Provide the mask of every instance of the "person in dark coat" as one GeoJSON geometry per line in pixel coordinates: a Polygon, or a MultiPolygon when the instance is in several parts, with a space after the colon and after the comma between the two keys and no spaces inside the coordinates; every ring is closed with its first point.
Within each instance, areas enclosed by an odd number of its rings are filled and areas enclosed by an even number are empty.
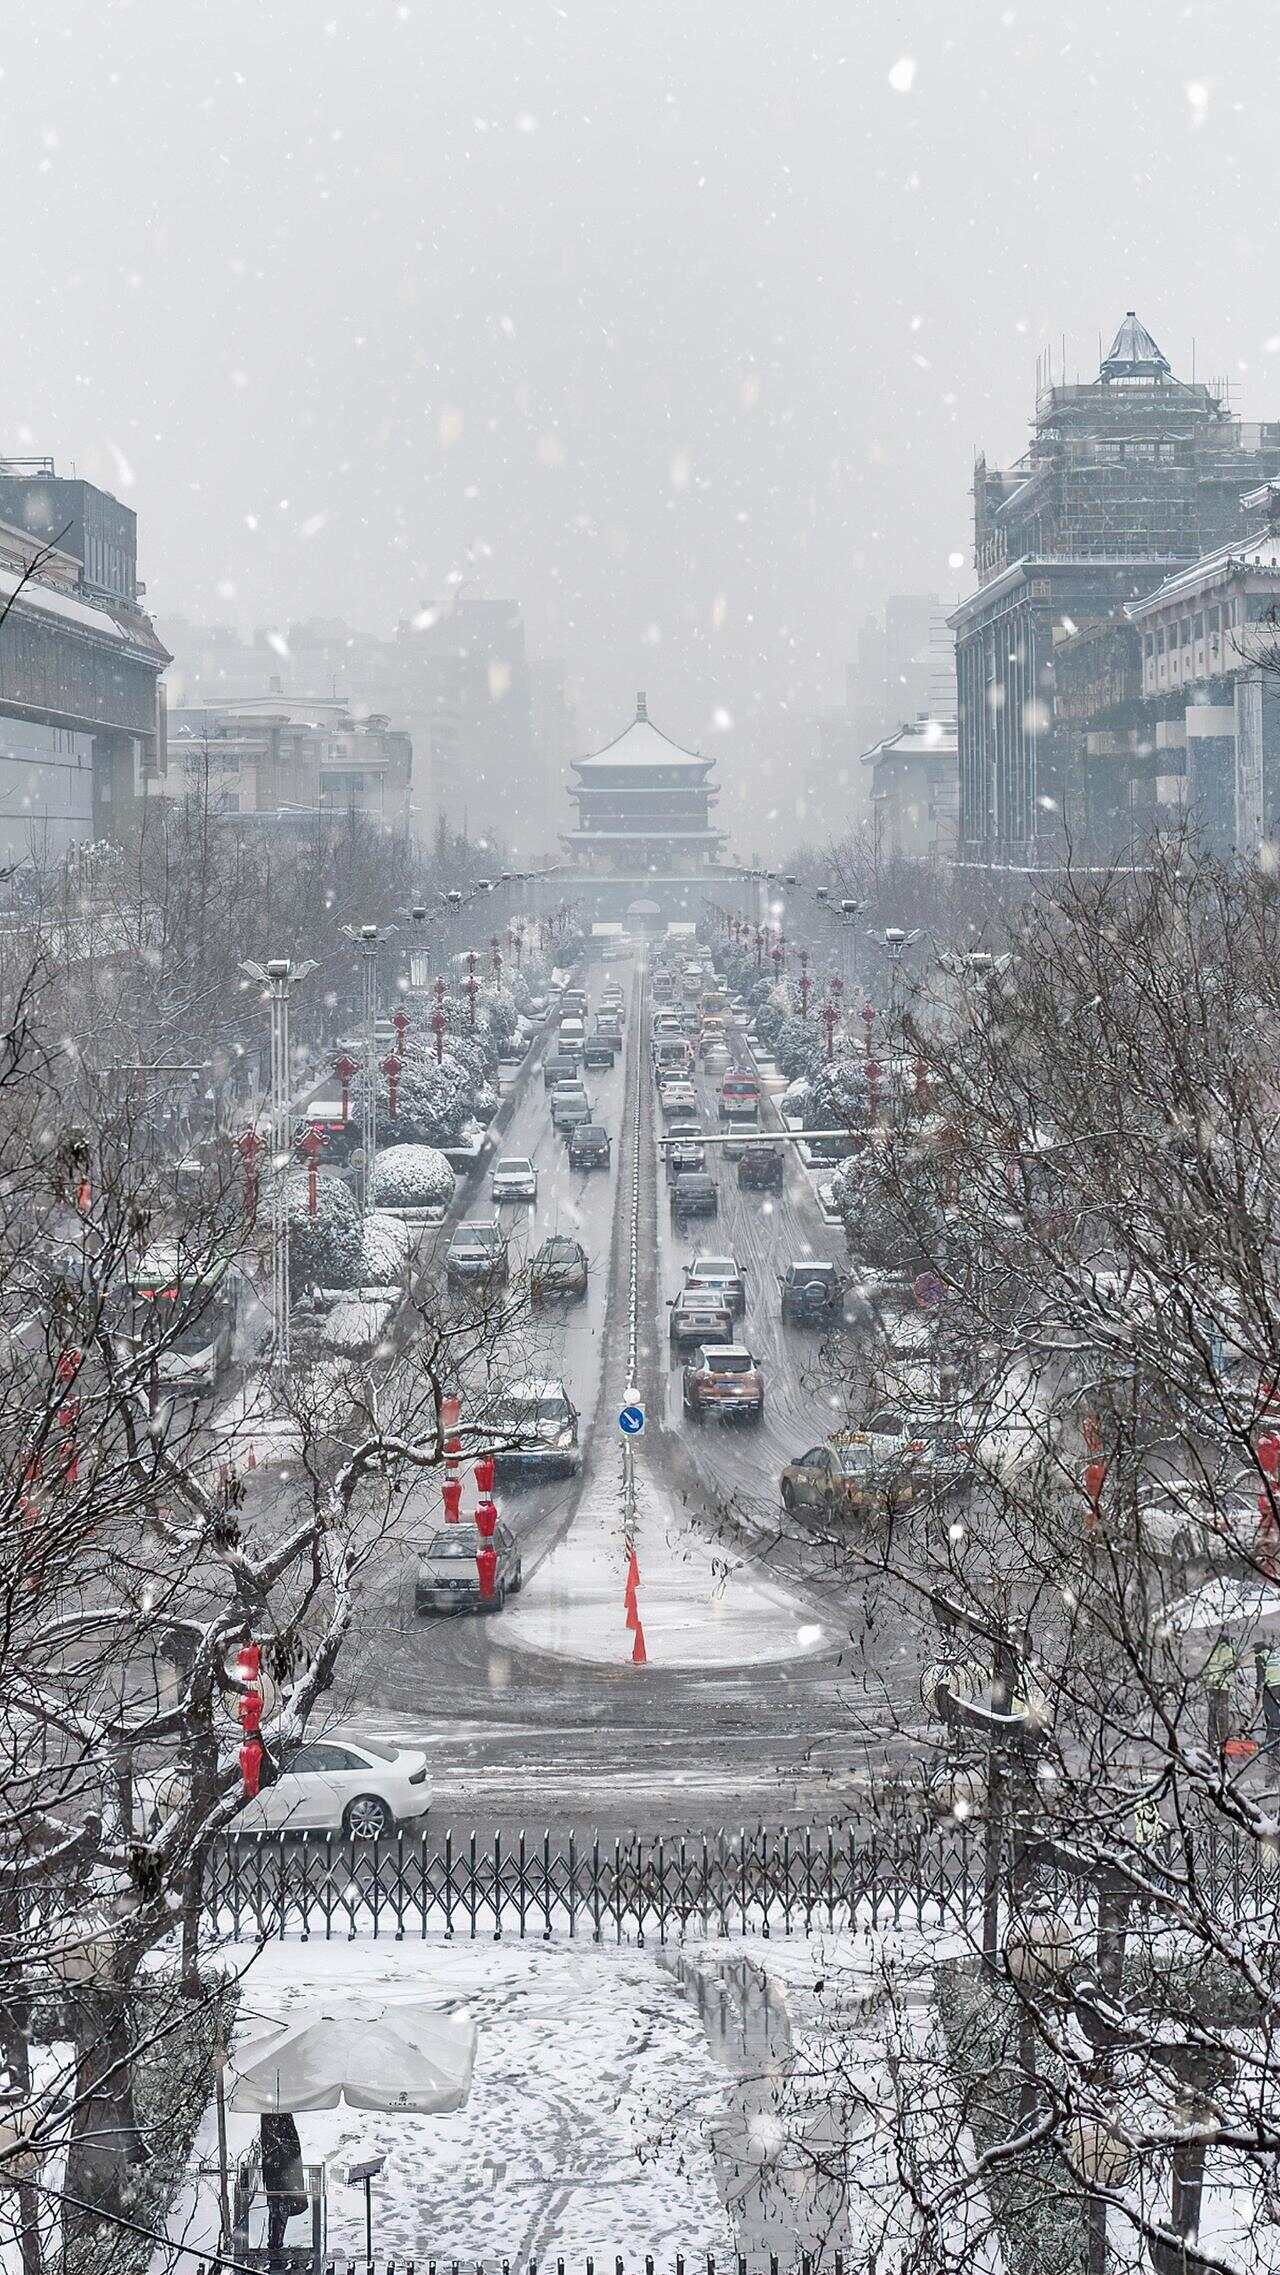
{"type": "Polygon", "coordinates": [[[262,2182],[268,2202],[268,2259],[271,2266],[283,2265],[285,2231],[289,2221],[308,2208],[300,2138],[294,2117],[288,2113],[271,2112],[262,2114],[260,2121],[262,2182]]]}

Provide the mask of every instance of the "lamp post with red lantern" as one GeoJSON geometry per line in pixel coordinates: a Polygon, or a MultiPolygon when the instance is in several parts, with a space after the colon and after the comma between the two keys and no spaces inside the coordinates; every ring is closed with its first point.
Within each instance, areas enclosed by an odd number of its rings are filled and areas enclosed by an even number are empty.
{"type": "Polygon", "coordinates": [[[826,1041],[826,1059],[830,1063],[834,1056],[834,1039],[841,1015],[841,1000],[843,992],[843,983],[837,976],[829,982],[828,996],[822,1012],[826,1041]]]}
{"type": "Polygon", "coordinates": [[[256,1130],[250,1128],[236,1141],[241,1160],[244,1183],[244,1202],[246,1222],[249,1230],[253,1230],[256,1224],[259,1190],[259,1159],[264,1142],[256,1130]]]}
{"type": "Polygon", "coordinates": [[[405,1053],[406,1037],[411,1024],[410,1016],[401,1009],[393,1015],[392,1024],[396,1035],[395,1050],[402,1060],[405,1053]]]}
{"type": "Polygon", "coordinates": [[[495,986],[500,986],[503,965],[503,961],[499,936],[495,933],[491,938],[490,944],[492,976],[495,986]]]}
{"type": "Polygon", "coordinates": [[[476,1024],[476,1005],[478,989],[476,952],[470,948],[467,952],[467,975],[465,983],[465,991],[468,1002],[468,1029],[474,1031],[476,1024]]]}
{"type": "Polygon", "coordinates": [[[380,1062],[380,1070],[386,1076],[388,1087],[388,1108],[389,1118],[394,1122],[398,1117],[398,1083],[403,1067],[403,1060],[393,1051],[380,1062]]]}
{"type": "Polygon", "coordinates": [[[438,979],[435,983],[435,1005],[429,1022],[434,1038],[437,1064],[442,1063],[444,1037],[447,1030],[447,1016],[445,1010],[445,988],[443,979],[438,979]]]}
{"type": "Polygon", "coordinates": [[[347,1053],[341,1052],[334,1064],[334,1070],[340,1085],[341,1118],[344,1133],[349,1123],[350,1084],[359,1070],[357,1063],[347,1053]]]}
{"type": "Polygon", "coordinates": [[[306,1131],[299,1144],[299,1150],[306,1160],[308,1181],[308,1216],[314,1220],[317,1214],[318,1202],[318,1158],[326,1140],[323,1132],[312,1124],[306,1131]]]}
{"type": "Polygon", "coordinates": [[[810,991],[809,962],[809,949],[802,946],[799,951],[800,973],[799,987],[801,1019],[807,1021],[808,1016],[810,991]]]}

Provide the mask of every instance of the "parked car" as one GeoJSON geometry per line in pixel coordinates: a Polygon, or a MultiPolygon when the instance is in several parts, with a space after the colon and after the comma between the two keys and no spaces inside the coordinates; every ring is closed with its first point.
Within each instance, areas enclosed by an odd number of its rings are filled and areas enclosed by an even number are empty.
{"type": "Polygon", "coordinates": [[[685,1266],[685,1287],[699,1295],[718,1294],[727,1302],[735,1319],[744,1315],[746,1302],[746,1279],[742,1266],[732,1257],[704,1255],[699,1254],[685,1266]]]}
{"type": "Polygon", "coordinates": [[[517,1542],[507,1526],[499,1520],[492,1541],[498,1560],[492,1597],[481,1598],[475,1554],[483,1543],[474,1526],[463,1522],[439,1527],[420,1548],[415,1588],[415,1610],[419,1616],[429,1613],[501,1611],[508,1594],[517,1594],[522,1584],[521,1557],[517,1542]]]}
{"type": "Polygon", "coordinates": [[[915,1496],[919,1460],[899,1437],[890,1437],[869,1430],[843,1433],[805,1451],[782,1469],[779,1494],[787,1512],[807,1508],[820,1510],[829,1515],[845,1511],[909,1507],[915,1496]]]}
{"type": "Polygon", "coordinates": [[[501,1229],[496,1219],[463,1221],[455,1230],[446,1252],[446,1275],[449,1286],[458,1287],[505,1283],[509,1275],[509,1261],[501,1229]]]}
{"type": "Polygon", "coordinates": [[[764,1377],[756,1359],[743,1345],[729,1344],[702,1348],[683,1372],[683,1405],[692,1420],[701,1424],[709,1414],[720,1420],[741,1419],[761,1422],[764,1411],[764,1377]]]}
{"type": "Polygon", "coordinates": [[[492,1431],[496,1476],[502,1483],[527,1482],[543,1476],[564,1477],[575,1475],[580,1463],[578,1416],[562,1380],[528,1380],[511,1383],[482,1410],[481,1427],[492,1431]]]}
{"type": "Polygon", "coordinates": [[[550,1096],[552,1127],[566,1138],[574,1127],[591,1119],[591,1108],[585,1091],[579,1084],[557,1086],[550,1096]]]}
{"type": "Polygon", "coordinates": [[[753,1123],[759,1120],[759,1083],[755,1074],[736,1071],[725,1074],[721,1084],[718,1110],[721,1121],[739,1121],[753,1123]]]}
{"type": "Polygon", "coordinates": [[[616,1053],[614,1042],[607,1037],[597,1034],[586,1040],[583,1050],[583,1066],[588,1069],[610,1069],[615,1065],[616,1053]]]}
{"type": "Polygon", "coordinates": [[[585,1172],[599,1169],[608,1170],[611,1162],[611,1142],[607,1131],[600,1123],[584,1122],[571,1129],[568,1140],[568,1160],[571,1168],[585,1172]]]}
{"type": "Polygon", "coordinates": [[[779,1192],[785,1188],[785,1150],[783,1145],[752,1144],[743,1147],[737,1170],[737,1181],[740,1189],[747,1190],[779,1192]]]}
{"type": "Polygon", "coordinates": [[[674,1352],[680,1354],[717,1344],[732,1344],[734,1337],[734,1323],[731,1307],[724,1297],[710,1290],[696,1291],[685,1288],[671,1303],[670,1340],[674,1352]]]}
{"type": "Polygon", "coordinates": [[[339,1730],[325,1736],[298,1740],[281,1749],[276,1780],[240,1809],[232,1828],[235,1833],[341,1832],[352,1841],[364,1842],[391,1836],[397,1827],[425,1817],[431,1805],[425,1752],[351,1737],[339,1730]]]}
{"type": "Polygon", "coordinates": [[[671,1190],[670,1211],[672,1225],[680,1227],[692,1220],[717,1216],[718,1210],[718,1186],[714,1177],[704,1171],[682,1171],[674,1177],[671,1190]]]}
{"type": "Polygon", "coordinates": [[[502,1157],[495,1164],[491,1178],[491,1195],[495,1204],[503,1202],[537,1202],[538,1176],[532,1161],[525,1157],[502,1157]]]}
{"type": "Polygon", "coordinates": [[[665,1120],[674,1115],[697,1109],[697,1095],[693,1084],[683,1079],[663,1081],[659,1089],[659,1105],[665,1120]]]}
{"type": "Polygon", "coordinates": [[[791,1261],[779,1279],[781,1294],[781,1315],[783,1324],[828,1325],[841,1315],[844,1283],[834,1264],[814,1259],[791,1261]]]}
{"type": "Polygon", "coordinates": [[[571,1052],[558,1048],[546,1056],[543,1063],[544,1087],[549,1092],[559,1085],[576,1080],[581,1063],[581,1051],[571,1052]]]}
{"type": "Polygon", "coordinates": [[[566,1016],[573,1016],[585,1021],[588,1009],[588,999],[585,991],[577,988],[570,988],[563,991],[559,1004],[559,1012],[562,1019],[566,1016]]]}
{"type": "Polygon", "coordinates": [[[540,1245],[530,1262],[530,1295],[535,1307],[556,1299],[585,1300],[588,1291],[589,1269],[585,1250],[578,1241],[563,1235],[551,1235],[540,1245]]]}

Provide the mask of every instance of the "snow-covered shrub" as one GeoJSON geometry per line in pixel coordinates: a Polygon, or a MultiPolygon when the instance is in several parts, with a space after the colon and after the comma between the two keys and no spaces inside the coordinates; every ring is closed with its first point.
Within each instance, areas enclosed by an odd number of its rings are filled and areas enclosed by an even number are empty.
{"type": "Polygon", "coordinates": [[[780,1072],[789,1080],[816,1074],[823,1063],[823,1044],[815,1029],[815,1022],[785,1017],[775,1035],[773,1053],[780,1072]]]}
{"type": "MultiPolygon", "coordinates": [[[[398,1217],[375,1208],[367,1213],[363,1221],[360,1285],[366,1287],[396,1285],[405,1279],[413,1242],[411,1229],[398,1217]]],[[[377,1170],[387,1156],[379,1154],[373,1184],[377,1190],[377,1170]]],[[[430,1151],[430,1149],[400,1148],[392,1151],[430,1151]]]]}
{"type": "Polygon", "coordinates": [[[772,999],[767,991],[764,1000],[758,1003],[755,1014],[755,1028],[761,1043],[766,1051],[772,1050],[778,1034],[784,1023],[786,1015],[782,1006],[772,999]]]}
{"type": "Polygon", "coordinates": [[[813,1104],[813,1091],[809,1081],[802,1077],[790,1083],[779,1101],[780,1110],[784,1118],[795,1119],[808,1126],[813,1104]]]}
{"type": "Polygon", "coordinates": [[[823,1126],[850,1127],[864,1123],[867,1115],[867,1086],[864,1059],[845,1055],[822,1065],[812,1080],[813,1104],[823,1126]]]}
{"type": "MultiPolygon", "coordinates": [[[[375,1161],[371,1185],[371,1196],[376,1208],[410,1208],[447,1207],[453,1196],[455,1180],[453,1170],[442,1152],[428,1145],[417,1143],[398,1143],[379,1151],[375,1161]]],[[[396,1232],[404,1229],[396,1222],[396,1232]]]]}
{"type": "MultiPolygon", "coordinates": [[[[409,1043],[398,1084],[397,1117],[393,1123],[388,1115],[385,1086],[379,1092],[378,1128],[380,1135],[401,1142],[431,1146],[455,1145],[469,1114],[473,1084],[470,1071],[447,1051],[442,1062],[437,1065],[433,1046],[424,1049],[409,1043]]],[[[353,1095],[353,1113],[359,1113],[363,1078],[358,1078],[353,1095]]]]}
{"type": "Polygon", "coordinates": [[[514,994],[508,987],[490,987],[484,991],[482,999],[482,1014],[489,1031],[496,1040],[501,1041],[514,1032],[519,1014],[519,1008],[514,994]]]}
{"type": "Polygon", "coordinates": [[[316,1215],[309,1212],[309,1179],[305,1173],[290,1174],[286,1188],[290,1275],[295,1296],[310,1286],[347,1287],[358,1283],[361,1263],[361,1233],[359,1209],[349,1188],[336,1174],[319,1171],[316,1178],[316,1215]]]}
{"type": "Polygon", "coordinates": [[[481,1123],[487,1125],[498,1111],[500,1101],[497,1092],[489,1082],[483,1082],[477,1085],[471,1100],[473,1115],[481,1123]]]}

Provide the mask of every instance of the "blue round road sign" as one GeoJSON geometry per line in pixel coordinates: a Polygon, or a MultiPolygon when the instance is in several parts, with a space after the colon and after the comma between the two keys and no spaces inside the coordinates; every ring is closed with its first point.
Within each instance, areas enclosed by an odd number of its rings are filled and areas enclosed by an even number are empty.
{"type": "Polygon", "coordinates": [[[645,1426],[645,1412],[643,1406],[636,1404],[626,1405],[620,1412],[618,1418],[620,1431],[627,1436],[634,1436],[641,1433],[645,1426]]]}

